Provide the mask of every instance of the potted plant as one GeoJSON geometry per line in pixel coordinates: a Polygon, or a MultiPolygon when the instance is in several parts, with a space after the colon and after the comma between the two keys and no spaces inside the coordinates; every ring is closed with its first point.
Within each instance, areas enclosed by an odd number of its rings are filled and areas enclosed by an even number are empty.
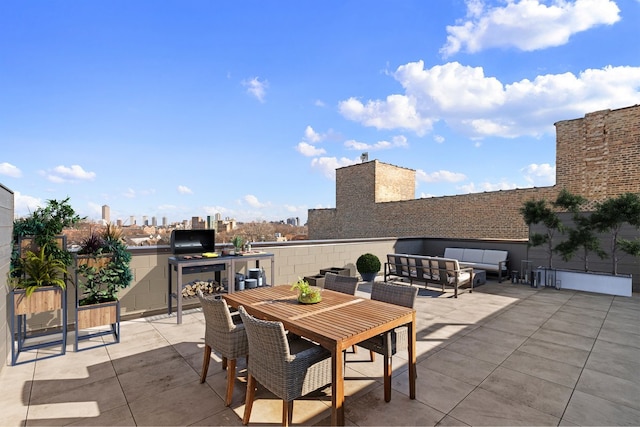
{"type": "Polygon", "coordinates": [[[358,258],[356,262],[356,266],[357,270],[361,275],[363,281],[370,282],[374,280],[377,274],[381,268],[381,263],[379,259],[376,255],[369,253],[365,253],[358,258]]]}
{"type": "Polygon", "coordinates": [[[236,255],[240,253],[242,251],[242,247],[244,243],[244,240],[242,236],[234,236],[231,241],[235,249],[235,253],[236,255]]]}
{"type": "Polygon", "coordinates": [[[76,280],[76,351],[79,339],[85,339],[99,335],[114,334],[115,342],[119,342],[119,330],[120,308],[118,293],[121,289],[128,287],[132,280],[132,274],[129,267],[131,257],[122,238],[122,231],[117,227],[108,225],[102,234],[92,233],[82,241],[81,248],[76,256],[75,276],[76,280]],[[80,336],[78,331],[105,325],[111,325],[111,330],[80,336]]]}
{"type": "Polygon", "coordinates": [[[63,229],[74,225],[81,220],[70,205],[68,198],[61,201],[48,200],[46,206],[35,209],[31,215],[13,221],[11,264],[8,279],[10,287],[10,300],[11,336],[17,337],[18,349],[12,343],[12,364],[16,364],[18,355],[21,351],[53,345],[62,344],[61,354],[65,354],[67,325],[66,292],[67,267],[71,265],[72,257],[66,249],[66,238],[62,233],[63,229]],[[32,332],[27,333],[27,314],[31,323],[38,322],[44,318],[37,313],[51,312],[60,310],[59,317],[62,336],[60,340],[43,341],[37,344],[25,345],[26,337],[52,335],[57,334],[57,327],[52,328],[50,316],[46,318],[46,324],[31,326],[32,332]],[[47,328],[54,332],[41,332],[47,328]]]}
{"type": "Polygon", "coordinates": [[[312,304],[320,302],[322,300],[321,293],[322,289],[314,286],[310,286],[309,281],[302,279],[300,279],[292,285],[291,290],[298,290],[298,301],[303,304],[312,304]]]}

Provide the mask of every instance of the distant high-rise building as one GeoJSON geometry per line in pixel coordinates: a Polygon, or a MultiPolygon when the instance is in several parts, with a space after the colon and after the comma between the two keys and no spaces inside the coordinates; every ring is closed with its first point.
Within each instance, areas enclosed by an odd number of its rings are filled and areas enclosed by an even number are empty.
{"type": "Polygon", "coordinates": [[[215,216],[215,221],[218,222],[222,220],[221,213],[216,213],[215,216]]]}
{"type": "Polygon", "coordinates": [[[148,217],[147,216],[143,216],[142,218],[142,222],[143,226],[147,226],[149,225],[148,221],[148,217]]]}
{"type": "Polygon", "coordinates": [[[206,221],[206,228],[209,229],[217,229],[216,222],[213,216],[208,215],[206,221]]]}
{"type": "Polygon", "coordinates": [[[102,220],[107,223],[110,223],[110,207],[107,205],[103,205],[102,208],[102,220]]]}
{"type": "Polygon", "coordinates": [[[157,227],[157,219],[154,215],[152,218],[152,226],[157,227]]]}
{"type": "Polygon", "coordinates": [[[130,226],[134,226],[135,224],[135,218],[132,214],[129,219],[130,226]]]}
{"type": "Polygon", "coordinates": [[[162,225],[163,227],[167,227],[167,223],[168,223],[167,217],[163,217],[162,220],[162,225]]]}
{"type": "Polygon", "coordinates": [[[203,220],[199,217],[192,217],[191,224],[191,229],[205,229],[206,224],[204,220],[203,220]]]}

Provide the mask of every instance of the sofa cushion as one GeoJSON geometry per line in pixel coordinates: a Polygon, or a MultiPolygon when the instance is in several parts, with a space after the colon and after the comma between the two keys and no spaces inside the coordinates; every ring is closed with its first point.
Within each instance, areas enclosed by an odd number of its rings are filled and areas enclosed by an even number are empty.
{"type": "Polygon", "coordinates": [[[498,266],[499,263],[507,260],[508,253],[507,251],[493,250],[485,250],[483,258],[481,262],[485,264],[492,264],[498,266]]]}
{"type": "Polygon", "coordinates": [[[459,260],[463,259],[464,249],[462,248],[445,248],[444,257],[447,258],[455,259],[459,260]]]}
{"type": "Polygon", "coordinates": [[[463,257],[459,260],[464,262],[477,263],[483,263],[483,255],[486,251],[482,249],[475,249],[465,248],[463,252],[463,257]]]}

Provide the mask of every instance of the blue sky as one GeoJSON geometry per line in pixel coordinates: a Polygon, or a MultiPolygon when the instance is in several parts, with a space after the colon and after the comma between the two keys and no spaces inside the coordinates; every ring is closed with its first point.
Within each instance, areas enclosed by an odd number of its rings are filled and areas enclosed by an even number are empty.
{"type": "Polygon", "coordinates": [[[155,216],[173,221],[217,214],[243,221],[279,220],[297,216],[304,224],[309,208],[335,208],[335,169],[360,162],[360,155],[417,171],[416,198],[551,185],[555,182],[555,122],[583,117],[588,112],[640,104],[640,47],[637,30],[640,20],[640,0],[531,0],[481,1],[477,0],[237,1],[42,1],[4,0],[0,5],[0,183],[15,192],[15,214],[24,215],[48,200],[69,197],[76,212],[98,220],[102,204],[110,205],[112,220],[155,216]]]}

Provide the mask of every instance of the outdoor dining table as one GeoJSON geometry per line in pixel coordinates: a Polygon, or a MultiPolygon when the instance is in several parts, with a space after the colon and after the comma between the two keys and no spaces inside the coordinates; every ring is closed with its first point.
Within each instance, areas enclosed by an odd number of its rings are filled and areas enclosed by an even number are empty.
{"type": "Polygon", "coordinates": [[[287,285],[258,288],[223,295],[228,304],[235,308],[243,306],[248,313],[262,319],[282,322],[286,330],[315,342],[332,352],[332,410],[331,421],[332,425],[344,425],[344,398],[343,351],[369,338],[403,325],[408,327],[409,340],[408,349],[409,377],[409,398],[415,400],[416,356],[416,347],[415,310],[409,308],[323,289],[321,302],[313,304],[302,304],[297,301],[297,292],[287,285]]]}

